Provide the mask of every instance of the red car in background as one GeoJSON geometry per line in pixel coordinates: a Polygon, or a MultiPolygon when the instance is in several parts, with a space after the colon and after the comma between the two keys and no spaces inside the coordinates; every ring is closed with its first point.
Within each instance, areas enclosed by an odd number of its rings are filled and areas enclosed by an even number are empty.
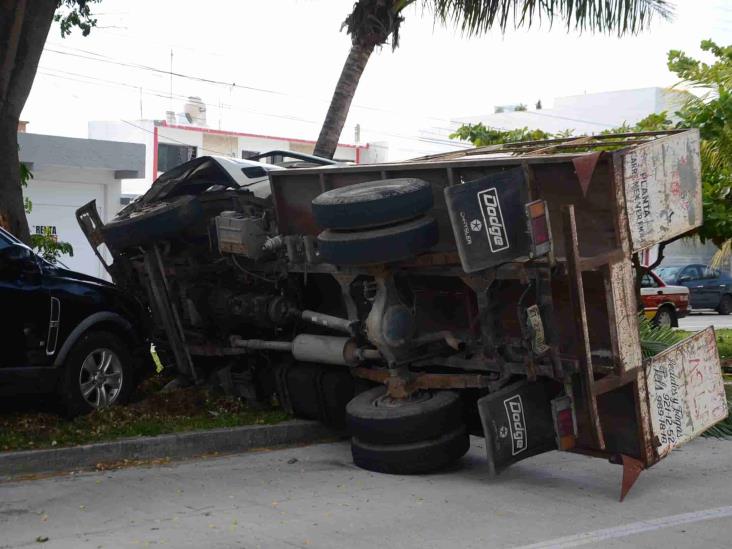
{"type": "Polygon", "coordinates": [[[641,283],[641,297],[646,317],[652,320],[656,325],[668,327],[677,327],[679,318],[686,316],[691,310],[689,299],[689,289],[684,286],[667,285],[655,272],[650,271],[643,276],[641,283]]]}

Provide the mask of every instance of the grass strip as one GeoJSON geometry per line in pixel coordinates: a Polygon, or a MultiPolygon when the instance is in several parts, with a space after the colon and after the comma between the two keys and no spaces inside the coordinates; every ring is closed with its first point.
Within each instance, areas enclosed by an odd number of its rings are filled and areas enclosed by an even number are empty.
{"type": "Polygon", "coordinates": [[[241,399],[215,394],[204,388],[186,388],[168,392],[160,392],[161,381],[156,377],[143,383],[132,403],[126,406],[116,406],[72,419],[68,419],[57,414],[32,411],[28,412],[11,412],[0,415],[0,451],[7,451],[72,446],[139,436],[153,436],[170,433],[249,425],[275,424],[290,418],[285,412],[275,407],[258,410],[248,407],[241,399]]]}

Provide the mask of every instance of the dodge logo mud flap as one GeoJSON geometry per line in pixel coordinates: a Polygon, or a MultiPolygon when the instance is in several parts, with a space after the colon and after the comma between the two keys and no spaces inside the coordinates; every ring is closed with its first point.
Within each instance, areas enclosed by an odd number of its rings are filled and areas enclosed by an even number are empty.
{"type": "Polygon", "coordinates": [[[528,199],[528,192],[524,174],[521,168],[508,170],[482,178],[445,188],[444,193],[463,269],[468,273],[477,271],[501,264],[523,256],[528,258],[531,243],[527,228],[525,205],[528,199]]]}
{"type": "Polygon", "coordinates": [[[477,403],[485,436],[487,457],[492,475],[496,474],[510,465],[521,460],[556,448],[556,440],[551,407],[552,392],[547,382],[540,380],[532,383],[524,381],[507,387],[502,390],[479,399],[477,403]]]}

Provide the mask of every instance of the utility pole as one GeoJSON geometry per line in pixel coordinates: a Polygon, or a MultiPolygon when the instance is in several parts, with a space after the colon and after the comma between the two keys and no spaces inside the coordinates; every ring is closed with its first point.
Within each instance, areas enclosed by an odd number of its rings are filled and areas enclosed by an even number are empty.
{"type": "Polygon", "coordinates": [[[170,52],[170,110],[172,111],[174,110],[173,105],[173,96],[172,98],[173,92],[172,94],[173,88],[173,50],[171,47],[170,52]]]}

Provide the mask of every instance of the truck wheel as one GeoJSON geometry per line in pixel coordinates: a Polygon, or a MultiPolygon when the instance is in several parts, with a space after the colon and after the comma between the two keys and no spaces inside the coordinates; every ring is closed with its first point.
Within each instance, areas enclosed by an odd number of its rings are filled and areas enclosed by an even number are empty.
{"type": "Polygon", "coordinates": [[[661,327],[668,328],[676,327],[678,324],[674,310],[669,306],[662,306],[657,312],[652,322],[657,326],[661,327]]]}
{"type": "Polygon", "coordinates": [[[403,444],[434,439],[461,426],[461,400],[457,393],[450,391],[441,391],[433,392],[421,391],[409,399],[393,399],[387,396],[385,387],[380,386],[361,393],[352,399],[346,407],[346,421],[350,435],[361,442],[377,444],[403,444]]]}
{"type": "Polygon", "coordinates": [[[99,331],[85,333],[71,350],[65,362],[61,391],[68,415],[72,417],[115,404],[125,403],[134,388],[135,380],[134,361],[128,346],[118,337],[112,333],[99,331]]]}
{"type": "Polygon", "coordinates": [[[359,231],[347,231],[325,230],[318,237],[318,245],[321,258],[326,262],[336,265],[357,265],[392,262],[407,259],[427,250],[436,244],[438,239],[438,230],[436,221],[429,217],[421,217],[416,219],[386,227],[359,231]]]}
{"type": "Polygon", "coordinates": [[[722,315],[728,315],[732,314],[732,297],[728,294],[724,294],[721,299],[718,308],[718,313],[722,315]]]}
{"type": "Polygon", "coordinates": [[[172,199],[168,202],[162,202],[150,205],[138,212],[133,212],[130,217],[113,220],[102,228],[105,239],[111,247],[121,249],[175,236],[202,217],[203,210],[196,196],[184,195],[172,199]]]}
{"type": "Polygon", "coordinates": [[[394,179],[371,181],[334,189],[321,194],[312,201],[312,212],[318,225],[325,229],[349,230],[380,226],[408,220],[427,212],[433,206],[433,198],[431,186],[428,182],[413,178],[396,178],[394,179]]]}
{"type": "Polygon", "coordinates": [[[469,448],[469,437],[464,426],[460,427],[438,438],[414,443],[385,445],[373,444],[361,441],[356,438],[352,438],[351,447],[353,460],[356,465],[364,469],[376,472],[391,474],[421,474],[433,472],[443,469],[464,455],[469,448]]]}

